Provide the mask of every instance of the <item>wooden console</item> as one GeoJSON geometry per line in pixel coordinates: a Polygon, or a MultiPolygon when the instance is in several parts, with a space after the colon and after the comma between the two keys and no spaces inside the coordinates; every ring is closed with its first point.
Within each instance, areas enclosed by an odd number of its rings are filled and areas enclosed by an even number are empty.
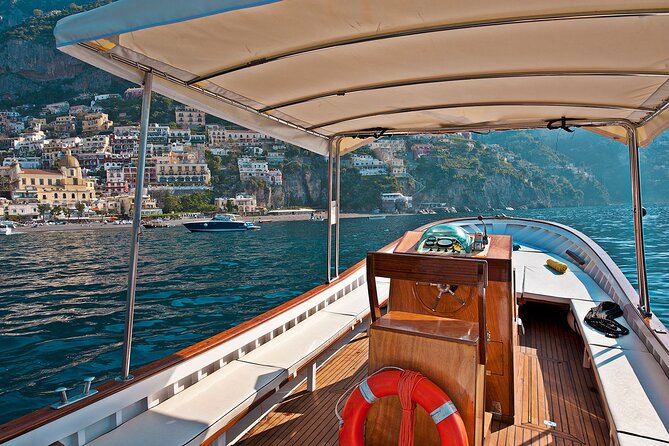
{"type": "MultiPolygon", "coordinates": [[[[386,366],[392,366],[419,371],[446,392],[456,406],[466,426],[470,445],[481,445],[483,440],[484,365],[480,364],[479,351],[479,324],[470,322],[414,313],[392,311],[374,322],[370,328],[370,350],[369,367],[370,373],[386,366]]],[[[366,445],[397,445],[402,410],[397,396],[377,400],[367,416],[366,445]]],[[[414,436],[416,445],[432,445],[440,444],[436,427],[429,415],[419,405],[416,409],[414,436]]]]}
{"type": "Polygon", "coordinates": [[[486,410],[493,413],[496,417],[508,423],[514,423],[514,346],[516,342],[514,325],[515,297],[512,291],[512,240],[510,236],[498,235],[490,235],[490,242],[484,251],[465,255],[450,256],[423,254],[415,254],[415,248],[423,233],[416,231],[408,231],[396,247],[395,253],[405,253],[428,258],[478,259],[486,261],[488,266],[488,281],[486,290],[485,311],[482,312],[477,300],[477,287],[469,285],[461,285],[454,293],[465,302],[464,306],[451,296],[444,294],[434,309],[438,290],[429,283],[459,283],[446,277],[441,280],[407,280],[396,276],[391,279],[390,297],[388,307],[389,312],[398,311],[468,321],[477,324],[483,319],[489,333],[487,342],[481,341],[480,348],[486,349],[486,410]]]}

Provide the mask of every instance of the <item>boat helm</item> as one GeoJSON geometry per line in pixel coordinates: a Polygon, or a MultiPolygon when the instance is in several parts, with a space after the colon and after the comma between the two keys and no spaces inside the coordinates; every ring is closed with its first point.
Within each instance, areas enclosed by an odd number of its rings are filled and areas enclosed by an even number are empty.
{"type": "Polygon", "coordinates": [[[460,253],[467,253],[472,252],[473,238],[460,227],[452,224],[438,224],[425,231],[416,248],[416,252],[444,252],[457,254],[460,253]]]}

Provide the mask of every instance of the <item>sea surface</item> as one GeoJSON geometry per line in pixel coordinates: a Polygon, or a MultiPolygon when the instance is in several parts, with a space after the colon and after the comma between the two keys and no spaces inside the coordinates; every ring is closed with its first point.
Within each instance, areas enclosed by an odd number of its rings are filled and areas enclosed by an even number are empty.
{"type": "MultiPolygon", "coordinates": [[[[96,231],[34,232],[0,238],[0,424],[58,400],[52,390],[60,386],[75,387],[86,376],[96,376],[96,382],[112,379],[120,374],[130,231],[127,227],[96,231]]],[[[266,223],[259,231],[223,234],[189,233],[183,226],[145,231],[141,241],[132,364],[133,368],[163,357],[260,314],[324,282],[325,274],[326,222],[299,221],[266,223]]],[[[635,286],[636,280],[631,209],[624,206],[505,211],[507,215],[553,220],[571,226],[590,236],[607,251],[635,286]]],[[[363,258],[367,251],[377,249],[399,237],[406,231],[435,220],[465,214],[394,216],[383,220],[343,219],[341,225],[341,258],[342,270],[363,258]]],[[[669,326],[669,206],[648,206],[648,214],[644,219],[649,284],[654,312],[669,326]]]]}

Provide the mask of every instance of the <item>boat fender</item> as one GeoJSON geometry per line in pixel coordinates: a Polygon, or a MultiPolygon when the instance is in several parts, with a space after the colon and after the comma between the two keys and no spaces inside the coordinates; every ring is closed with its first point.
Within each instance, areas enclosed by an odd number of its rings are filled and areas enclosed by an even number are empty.
{"type": "Polygon", "coordinates": [[[550,258],[546,260],[546,265],[555,271],[561,274],[563,274],[568,270],[568,266],[564,263],[554,259],[550,258]]]}
{"type": "Polygon", "coordinates": [[[418,372],[392,368],[392,370],[383,369],[363,380],[353,391],[347,400],[340,419],[339,442],[340,446],[361,446],[365,444],[365,419],[370,408],[378,399],[388,396],[398,396],[403,410],[400,432],[400,446],[413,446],[413,435],[414,411],[416,404],[421,406],[431,417],[436,425],[442,446],[465,446],[469,444],[467,435],[463,421],[457,409],[449,397],[436,385],[418,372]]]}

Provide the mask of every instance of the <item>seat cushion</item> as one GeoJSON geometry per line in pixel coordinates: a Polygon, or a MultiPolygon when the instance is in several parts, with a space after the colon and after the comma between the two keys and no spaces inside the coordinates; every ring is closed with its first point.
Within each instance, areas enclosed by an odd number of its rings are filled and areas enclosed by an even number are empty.
{"type": "Polygon", "coordinates": [[[618,438],[620,446],[667,446],[669,443],[659,441],[622,433],[623,434],[618,434],[618,438]]]}
{"type": "Polygon", "coordinates": [[[240,358],[240,361],[262,365],[287,369],[291,374],[309,360],[313,358],[335,339],[340,336],[352,327],[357,320],[354,316],[322,311],[301,322],[277,337],[240,358]]]}
{"type": "Polygon", "coordinates": [[[237,361],[232,362],[164,402],[148,410],[88,444],[99,446],[136,445],[147,446],[184,445],[206,431],[214,422],[231,420],[257,398],[280,384],[287,376],[286,370],[276,367],[264,366],[237,361]]]}
{"type": "Polygon", "coordinates": [[[526,266],[520,279],[521,281],[522,296],[525,298],[535,298],[560,302],[568,302],[572,299],[576,299],[591,302],[599,302],[611,299],[606,292],[587,274],[581,270],[575,271],[570,265],[570,270],[563,274],[558,274],[548,267],[544,266],[526,266]]]}
{"type": "MultiPolygon", "coordinates": [[[[339,299],[326,307],[323,311],[340,314],[356,316],[358,319],[370,313],[368,291],[366,284],[355,289],[345,296],[339,299]]],[[[388,298],[389,294],[390,280],[383,278],[376,278],[378,299],[381,304],[388,298]]]]}
{"type": "Polygon", "coordinates": [[[601,385],[605,401],[611,414],[616,431],[669,442],[669,380],[653,356],[647,352],[590,345],[595,372],[601,385]]]}

